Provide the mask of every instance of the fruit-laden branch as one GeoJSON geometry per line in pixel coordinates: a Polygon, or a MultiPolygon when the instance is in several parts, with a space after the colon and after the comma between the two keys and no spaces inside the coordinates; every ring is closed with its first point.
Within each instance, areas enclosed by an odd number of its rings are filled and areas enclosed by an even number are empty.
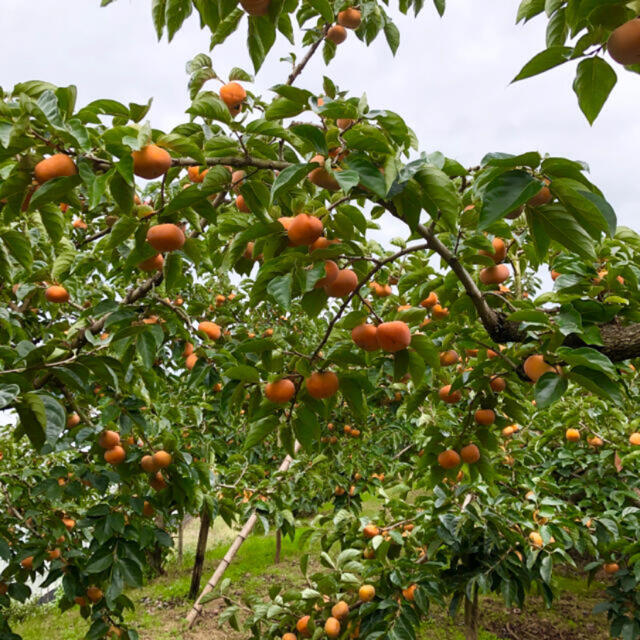
{"type": "MultiPolygon", "coordinates": [[[[527,341],[527,333],[521,329],[519,323],[508,321],[506,314],[491,308],[471,276],[455,255],[437,238],[434,231],[420,224],[417,228],[418,233],[427,240],[429,247],[443,258],[461,282],[467,294],[471,299],[484,327],[493,341],[499,344],[514,342],[519,343],[527,341]]],[[[640,356],[640,323],[621,325],[615,318],[611,323],[599,325],[603,345],[590,345],[605,355],[614,363],[640,356]]],[[[562,344],[574,348],[585,346],[585,342],[575,335],[569,335],[562,344]]],[[[401,219],[391,203],[384,203],[387,209],[401,219]]]]}
{"type": "MultiPolygon", "coordinates": [[[[186,617],[188,628],[191,628],[202,611],[204,604],[202,601],[216,586],[222,577],[241,546],[250,534],[259,518],[255,509],[237,536],[206,585],[186,617]]],[[[287,455],[278,468],[278,473],[286,472],[289,468],[293,460],[291,456],[287,455]]],[[[299,451],[301,447],[300,443],[296,441],[294,448],[294,455],[299,451]]]]}
{"type": "Polygon", "coordinates": [[[321,341],[310,358],[314,360],[328,340],[335,325],[355,296],[359,295],[360,289],[381,269],[386,265],[394,261],[407,254],[429,248],[429,242],[408,247],[382,260],[370,271],[365,276],[357,285],[353,291],[348,295],[330,322],[321,341]]]}

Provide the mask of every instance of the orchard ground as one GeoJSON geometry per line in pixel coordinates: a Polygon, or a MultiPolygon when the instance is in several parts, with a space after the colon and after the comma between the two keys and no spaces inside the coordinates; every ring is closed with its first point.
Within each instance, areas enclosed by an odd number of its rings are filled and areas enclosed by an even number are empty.
{"type": "MultiPolygon", "coordinates": [[[[564,572],[559,568],[553,584],[559,595],[552,609],[547,609],[539,595],[530,595],[525,609],[507,608],[498,597],[488,596],[481,599],[481,631],[478,640],[581,640],[585,638],[599,640],[609,638],[606,615],[592,615],[592,609],[603,598],[604,582],[595,581],[588,585],[586,579],[571,570],[564,572]]],[[[183,534],[184,554],[182,564],[175,555],[167,564],[165,574],[128,593],[136,605],[136,612],[129,614],[127,622],[139,627],[141,640],[240,640],[245,635],[234,631],[227,625],[219,626],[218,617],[227,605],[221,600],[213,601],[204,609],[204,615],[193,630],[187,630],[184,619],[192,604],[185,596],[188,591],[200,520],[194,519],[185,526],[183,534]]],[[[226,595],[239,601],[247,597],[265,597],[270,586],[281,583],[283,589],[304,587],[304,581],[298,569],[299,559],[305,551],[313,554],[320,549],[299,545],[299,534],[293,542],[287,536],[283,539],[281,563],[274,565],[275,537],[271,535],[252,535],[245,543],[225,575],[232,581],[226,595]]],[[[74,640],[84,634],[87,625],[75,609],[61,614],[53,603],[39,607],[29,606],[15,610],[15,630],[26,640],[74,640]]],[[[463,640],[462,615],[453,621],[443,608],[433,605],[430,619],[424,622],[417,636],[418,640],[463,640]]],[[[206,556],[205,577],[211,573],[227,549],[236,533],[218,518],[212,527],[206,556]]],[[[378,501],[371,499],[364,503],[363,513],[375,513],[378,501]]],[[[312,560],[309,565],[315,570],[320,570],[320,563],[312,560]]]]}

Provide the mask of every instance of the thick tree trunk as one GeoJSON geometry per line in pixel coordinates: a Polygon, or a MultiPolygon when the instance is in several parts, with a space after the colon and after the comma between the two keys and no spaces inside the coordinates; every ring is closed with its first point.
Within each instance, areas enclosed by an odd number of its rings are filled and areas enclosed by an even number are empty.
{"type": "Polygon", "coordinates": [[[465,617],[465,640],[478,640],[478,587],[476,583],[473,588],[473,601],[465,597],[465,607],[464,611],[465,617]]]}
{"type": "Polygon", "coordinates": [[[204,508],[201,513],[200,520],[200,526],[194,564],[190,588],[188,595],[189,599],[195,599],[199,592],[207,545],[209,531],[211,523],[211,516],[208,509],[204,508]]]}
{"type": "Polygon", "coordinates": [[[274,563],[279,565],[281,558],[282,536],[280,529],[277,529],[275,536],[276,546],[274,563]]]}

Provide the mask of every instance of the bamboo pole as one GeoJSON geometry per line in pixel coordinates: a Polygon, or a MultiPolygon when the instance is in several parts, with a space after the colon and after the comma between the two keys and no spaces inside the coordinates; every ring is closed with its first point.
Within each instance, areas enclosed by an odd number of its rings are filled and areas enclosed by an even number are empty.
{"type": "MultiPolygon", "coordinates": [[[[189,612],[186,619],[188,624],[188,628],[191,628],[204,608],[200,601],[215,588],[238,551],[253,529],[258,519],[257,512],[254,510],[248,519],[223,558],[220,562],[212,576],[207,583],[198,598],[189,612]]],[[[287,455],[282,462],[277,472],[284,472],[288,470],[293,460],[291,456],[287,455]]],[[[300,443],[296,441],[294,447],[294,454],[298,452],[301,447],[300,443]]]]}

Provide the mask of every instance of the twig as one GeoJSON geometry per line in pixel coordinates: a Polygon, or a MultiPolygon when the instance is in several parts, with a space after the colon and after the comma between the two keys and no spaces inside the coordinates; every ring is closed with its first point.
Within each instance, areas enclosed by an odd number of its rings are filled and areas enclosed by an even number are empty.
{"type": "Polygon", "coordinates": [[[311,46],[307,53],[298,65],[293,69],[286,82],[287,85],[292,85],[293,83],[303,70],[320,45],[323,41],[326,35],[330,25],[327,24],[323,27],[322,34],[311,46]]]}
{"type": "Polygon", "coordinates": [[[192,320],[188,314],[181,308],[174,305],[170,302],[161,297],[156,294],[155,293],[152,297],[161,304],[172,310],[175,313],[191,328],[192,326],[192,320]]]}
{"type": "Polygon", "coordinates": [[[411,443],[396,454],[392,457],[392,460],[395,460],[401,457],[402,455],[415,446],[415,443],[411,443]]]}
{"type": "Polygon", "coordinates": [[[518,310],[516,306],[510,301],[500,293],[498,292],[492,291],[488,291],[483,294],[486,296],[494,296],[498,298],[508,306],[512,311],[516,311],[518,310]]]}
{"type": "Polygon", "coordinates": [[[352,197],[347,195],[339,199],[338,200],[327,207],[327,210],[330,211],[332,210],[341,204],[352,199],[350,198],[352,197]]]}
{"type": "Polygon", "coordinates": [[[382,323],[384,322],[382,318],[378,315],[368,300],[366,300],[361,294],[359,290],[358,292],[358,296],[362,303],[366,306],[369,311],[376,319],[378,323],[382,323]]]}

